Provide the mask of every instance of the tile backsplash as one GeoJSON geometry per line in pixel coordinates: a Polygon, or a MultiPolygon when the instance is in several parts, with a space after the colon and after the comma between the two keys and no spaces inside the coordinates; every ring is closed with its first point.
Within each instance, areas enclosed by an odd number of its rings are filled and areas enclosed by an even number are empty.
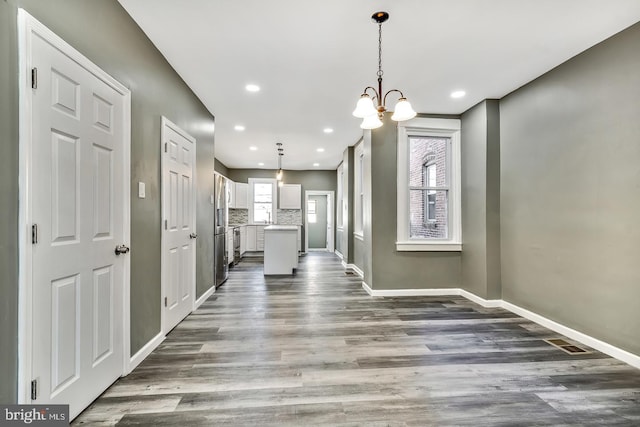
{"type": "MultiPolygon", "coordinates": [[[[302,211],[298,209],[278,209],[277,214],[277,223],[283,225],[302,225],[302,211]]],[[[249,222],[248,209],[239,209],[229,208],[229,224],[245,224],[249,222]]]]}

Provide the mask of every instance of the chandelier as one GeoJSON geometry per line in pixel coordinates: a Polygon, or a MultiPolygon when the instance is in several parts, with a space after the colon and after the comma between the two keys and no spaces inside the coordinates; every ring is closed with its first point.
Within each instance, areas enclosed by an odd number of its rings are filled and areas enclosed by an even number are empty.
{"type": "Polygon", "coordinates": [[[394,89],[388,91],[382,96],[383,91],[382,88],[383,75],[381,58],[382,52],[381,46],[382,42],[382,23],[388,20],[389,16],[388,12],[377,12],[372,15],[372,20],[377,23],[379,28],[378,49],[378,90],[370,86],[365,88],[353,112],[353,116],[364,119],[360,126],[363,129],[374,129],[379,127],[383,124],[381,120],[386,110],[386,97],[393,92],[398,92],[400,96],[395,106],[393,114],[391,118],[396,121],[401,121],[408,120],[415,117],[416,113],[411,106],[400,90],[394,89]],[[366,92],[370,90],[373,92],[373,98],[366,92]],[[374,104],[374,100],[377,100],[377,108],[374,104]]]}

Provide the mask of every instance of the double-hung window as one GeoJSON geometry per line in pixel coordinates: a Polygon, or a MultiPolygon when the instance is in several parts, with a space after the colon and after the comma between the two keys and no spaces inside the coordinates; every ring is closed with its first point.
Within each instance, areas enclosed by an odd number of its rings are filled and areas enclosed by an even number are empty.
{"type": "Polygon", "coordinates": [[[396,248],[400,251],[461,251],[460,184],[460,121],[453,119],[440,119],[418,118],[399,124],[398,139],[398,192],[397,241],[396,248]]]}
{"type": "Polygon", "coordinates": [[[249,178],[249,196],[250,200],[249,213],[249,219],[250,223],[276,223],[276,179],[261,179],[249,178]]]}

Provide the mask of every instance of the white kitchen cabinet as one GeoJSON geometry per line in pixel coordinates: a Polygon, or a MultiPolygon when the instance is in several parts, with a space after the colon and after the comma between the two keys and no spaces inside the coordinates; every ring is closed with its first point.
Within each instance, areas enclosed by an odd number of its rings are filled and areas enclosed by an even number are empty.
{"type": "Polygon", "coordinates": [[[234,193],[235,198],[233,207],[239,209],[248,209],[248,183],[235,183],[235,195],[234,193]]]}
{"type": "Polygon", "coordinates": [[[302,187],[300,184],[284,184],[280,189],[280,209],[301,209],[302,187]]]}
{"type": "Polygon", "coordinates": [[[241,257],[246,251],[247,241],[247,227],[248,226],[244,225],[240,227],[240,253],[241,257]]]}
{"type": "Polygon", "coordinates": [[[265,226],[257,225],[255,226],[256,232],[256,250],[259,251],[264,251],[264,232],[265,226]]]}
{"type": "Polygon", "coordinates": [[[264,231],[265,237],[264,260],[264,275],[290,275],[294,273],[298,265],[298,253],[296,249],[296,232],[300,227],[289,225],[270,225],[264,231]]]}
{"type": "Polygon", "coordinates": [[[236,208],[235,203],[235,183],[229,179],[225,182],[227,183],[226,187],[227,195],[227,207],[230,208],[236,208]]]}
{"type": "Polygon", "coordinates": [[[234,259],[234,255],[233,228],[231,228],[226,231],[227,251],[227,259],[229,264],[232,264],[234,259]]]}
{"type": "Polygon", "coordinates": [[[247,225],[246,228],[246,251],[247,251],[251,252],[256,251],[256,226],[251,225],[247,225]]]}

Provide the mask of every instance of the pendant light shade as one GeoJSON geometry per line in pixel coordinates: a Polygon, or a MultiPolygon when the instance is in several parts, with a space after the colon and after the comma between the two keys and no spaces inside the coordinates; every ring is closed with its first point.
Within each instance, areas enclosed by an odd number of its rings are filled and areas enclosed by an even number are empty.
{"type": "Polygon", "coordinates": [[[279,169],[277,173],[276,178],[279,181],[281,181],[283,177],[283,170],[281,169],[279,169]]]}
{"type": "Polygon", "coordinates": [[[378,114],[375,114],[364,118],[360,126],[363,129],[375,129],[381,127],[383,124],[379,117],[378,118],[378,114]]]}
{"type": "Polygon", "coordinates": [[[411,119],[415,117],[417,113],[413,109],[410,103],[402,96],[398,101],[394,109],[394,113],[391,118],[395,121],[403,121],[411,119]]]}
{"type": "Polygon", "coordinates": [[[374,105],[372,100],[368,94],[362,94],[357,104],[355,109],[352,114],[358,118],[363,118],[371,116],[377,114],[377,111],[374,105]]]}

